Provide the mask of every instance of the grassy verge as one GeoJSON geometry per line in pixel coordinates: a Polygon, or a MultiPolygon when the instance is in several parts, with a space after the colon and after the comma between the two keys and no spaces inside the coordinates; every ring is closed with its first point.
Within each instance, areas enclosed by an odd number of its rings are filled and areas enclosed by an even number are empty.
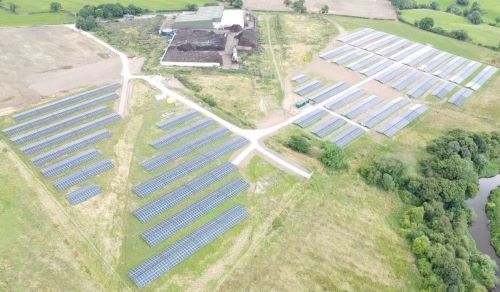
{"type": "Polygon", "coordinates": [[[500,256],[500,188],[493,190],[488,198],[487,210],[487,214],[489,222],[489,226],[491,234],[491,242],[498,256],[500,256]]]}

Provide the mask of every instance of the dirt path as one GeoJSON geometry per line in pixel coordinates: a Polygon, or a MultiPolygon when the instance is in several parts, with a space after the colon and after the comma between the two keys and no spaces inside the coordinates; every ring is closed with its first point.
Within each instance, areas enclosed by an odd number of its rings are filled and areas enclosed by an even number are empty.
{"type": "MultiPolygon", "coordinates": [[[[7,156],[10,161],[15,167],[19,173],[26,181],[30,189],[32,189],[38,197],[45,212],[60,229],[62,233],[66,235],[71,244],[75,246],[82,244],[86,246],[97,256],[97,260],[100,262],[107,273],[114,278],[127,290],[132,291],[128,285],[120,276],[113,266],[107,262],[96,246],[82,231],[84,228],[71,218],[62,205],[56,200],[48,189],[24,163],[6,143],[0,140],[0,147],[7,149],[7,156]]],[[[105,291],[104,287],[100,287],[105,291]]]]}
{"type": "Polygon", "coordinates": [[[284,87],[283,80],[281,76],[281,75],[274,51],[274,47],[272,43],[271,37],[271,33],[269,21],[269,17],[266,17],[266,27],[267,31],[268,45],[269,45],[272,58],[276,73],[277,74],[277,78],[280,84],[281,89],[282,93],[284,91],[284,87]]]}

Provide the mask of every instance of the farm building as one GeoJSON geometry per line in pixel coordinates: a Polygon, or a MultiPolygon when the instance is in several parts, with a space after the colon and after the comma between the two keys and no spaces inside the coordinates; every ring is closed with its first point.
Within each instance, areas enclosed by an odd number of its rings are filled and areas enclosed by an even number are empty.
{"type": "Polygon", "coordinates": [[[196,14],[180,14],[175,20],[172,27],[174,29],[213,29],[213,23],[212,19],[204,16],[200,16],[196,14]]]}
{"type": "Polygon", "coordinates": [[[224,6],[208,6],[206,7],[200,7],[196,13],[187,13],[179,14],[171,25],[173,29],[221,29],[237,25],[243,28],[245,21],[245,10],[224,10],[224,6]]]}

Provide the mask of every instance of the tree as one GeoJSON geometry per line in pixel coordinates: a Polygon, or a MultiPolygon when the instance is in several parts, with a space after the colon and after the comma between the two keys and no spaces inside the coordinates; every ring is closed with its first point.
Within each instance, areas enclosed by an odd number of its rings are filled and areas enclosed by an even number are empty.
{"type": "Polygon", "coordinates": [[[434,10],[439,10],[440,6],[438,1],[432,1],[430,5],[430,8],[434,10]]]}
{"type": "Polygon", "coordinates": [[[423,235],[418,237],[413,240],[412,249],[413,253],[418,256],[421,256],[426,254],[430,246],[430,242],[429,238],[425,235],[423,235]]]}
{"type": "Polygon", "coordinates": [[[78,17],[76,23],[76,27],[83,30],[87,31],[91,31],[96,29],[97,27],[97,23],[94,17],[93,16],[89,16],[85,18],[83,17],[78,17]]]}
{"type": "Polygon", "coordinates": [[[12,13],[17,13],[17,9],[20,7],[17,4],[13,3],[9,3],[9,11],[12,13]]]}
{"type": "Polygon", "coordinates": [[[307,10],[305,6],[305,0],[298,0],[294,2],[293,1],[292,7],[295,12],[300,13],[305,13],[307,10]]]}
{"type": "Polygon", "coordinates": [[[189,4],[186,5],[186,10],[190,11],[194,11],[198,10],[198,5],[193,3],[189,4]]]}
{"type": "Polygon", "coordinates": [[[451,13],[457,15],[462,15],[462,11],[460,7],[456,4],[452,4],[447,7],[446,12],[451,13]]]}
{"type": "Polygon", "coordinates": [[[482,23],[483,22],[481,14],[479,11],[475,10],[467,16],[467,19],[473,24],[477,25],[482,23]]]}
{"type": "Polygon", "coordinates": [[[232,4],[232,5],[234,8],[238,8],[238,9],[243,7],[243,1],[241,0],[234,0],[232,4]]]}
{"type": "Polygon", "coordinates": [[[287,7],[291,5],[292,3],[292,1],[290,0],[284,0],[283,2],[287,7]]]}
{"type": "Polygon", "coordinates": [[[323,14],[328,14],[329,10],[329,6],[327,5],[323,5],[320,10],[320,13],[323,14]]]}
{"type": "Polygon", "coordinates": [[[330,142],[325,142],[322,146],[323,151],[319,159],[325,166],[331,169],[339,169],[345,167],[345,159],[343,150],[335,144],[334,144],[330,142]]]}
{"type": "Polygon", "coordinates": [[[458,5],[465,6],[469,5],[469,0],[456,0],[456,2],[458,5]]]}
{"type": "Polygon", "coordinates": [[[495,21],[497,25],[500,24],[500,16],[497,16],[495,19],[495,21]]]}
{"type": "Polygon", "coordinates": [[[290,137],[290,138],[286,143],[285,145],[293,150],[294,150],[301,153],[308,153],[310,149],[310,144],[305,137],[298,135],[294,135],[290,137]]]}
{"type": "Polygon", "coordinates": [[[418,20],[417,26],[421,29],[430,31],[434,25],[434,20],[430,17],[424,17],[424,18],[419,21],[418,20]]]}
{"type": "Polygon", "coordinates": [[[50,11],[53,12],[59,12],[62,8],[62,7],[61,3],[57,2],[53,2],[51,3],[50,4],[50,11]]]}

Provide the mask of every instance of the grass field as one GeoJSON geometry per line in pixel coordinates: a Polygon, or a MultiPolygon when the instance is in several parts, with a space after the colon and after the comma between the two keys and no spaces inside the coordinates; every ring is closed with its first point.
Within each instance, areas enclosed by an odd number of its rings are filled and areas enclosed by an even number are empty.
{"type": "Polygon", "coordinates": [[[42,0],[38,1],[26,0],[13,0],[11,1],[3,1],[3,7],[7,8],[9,3],[17,4],[19,7],[16,14],[11,14],[4,9],[0,9],[0,26],[17,26],[32,25],[51,24],[70,23],[74,22],[74,14],[85,5],[96,5],[108,3],[120,3],[124,5],[133,4],[142,8],[146,8],[153,11],[162,10],[181,10],[185,9],[186,4],[194,3],[200,5],[211,2],[210,0],[171,0],[167,1],[159,0],[141,0],[137,1],[131,0],[117,0],[113,1],[105,0],[62,0],[56,1],[62,4],[63,12],[57,13],[49,13],[49,6],[52,0],[42,0]]]}
{"type": "MultiPolygon", "coordinates": [[[[493,23],[496,17],[500,15],[500,6],[498,5],[498,1],[494,0],[474,0],[481,5],[481,9],[482,9],[484,13],[483,18],[486,22],[493,23]]],[[[440,11],[446,11],[447,7],[451,5],[456,3],[456,0],[437,0],[440,4],[440,11]]],[[[429,0],[416,0],[417,3],[422,4],[429,4],[432,2],[429,0]]],[[[475,1],[470,1],[470,6],[475,1]]],[[[458,6],[461,7],[463,6],[458,6]]]]}
{"type": "Polygon", "coordinates": [[[430,17],[434,19],[435,27],[441,27],[447,31],[460,30],[466,30],[473,43],[486,45],[495,47],[499,45],[500,41],[500,27],[495,27],[484,23],[479,25],[471,25],[464,17],[444,12],[426,9],[413,9],[409,10],[403,10],[400,17],[407,22],[412,23],[425,17],[430,17]]]}

